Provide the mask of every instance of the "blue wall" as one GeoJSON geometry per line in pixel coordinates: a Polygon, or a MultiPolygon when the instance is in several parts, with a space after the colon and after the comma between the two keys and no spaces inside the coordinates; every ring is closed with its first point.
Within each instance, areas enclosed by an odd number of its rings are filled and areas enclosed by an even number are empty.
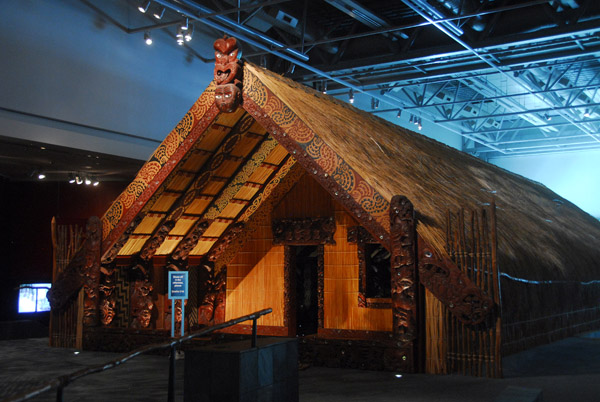
{"type": "Polygon", "coordinates": [[[563,197],[598,219],[600,219],[600,151],[591,152],[584,152],[509,158],[492,159],[490,162],[496,165],[541,183],[563,197]]]}

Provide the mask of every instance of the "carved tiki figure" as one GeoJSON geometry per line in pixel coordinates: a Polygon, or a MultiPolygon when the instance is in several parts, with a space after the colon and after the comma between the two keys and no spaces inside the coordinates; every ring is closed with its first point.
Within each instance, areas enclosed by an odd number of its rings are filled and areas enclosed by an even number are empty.
{"type": "Polygon", "coordinates": [[[215,103],[219,110],[228,113],[235,111],[239,105],[241,101],[242,78],[243,70],[241,62],[238,58],[240,51],[236,39],[231,37],[224,36],[223,38],[216,40],[214,44],[215,54],[215,60],[214,77],[217,84],[215,91],[215,103]]]}
{"type": "Polygon", "coordinates": [[[147,328],[150,324],[152,310],[154,306],[150,293],[153,289],[152,284],[147,280],[136,280],[133,284],[133,290],[131,296],[131,315],[133,318],[131,326],[134,328],[147,328]]]}

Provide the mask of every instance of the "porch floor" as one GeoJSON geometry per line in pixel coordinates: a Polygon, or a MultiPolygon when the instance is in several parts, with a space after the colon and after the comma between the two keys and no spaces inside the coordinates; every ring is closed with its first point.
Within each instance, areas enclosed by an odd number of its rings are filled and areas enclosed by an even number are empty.
{"type": "MultiPolygon", "coordinates": [[[[591,402],[600,400],[600,333],[577,336],[504,358],[504,379],[498,380],[455,375],[440,376],[420,374],[397,377],[394,373],[346,369],[312,367],[299,372],[300,400],[308,402],[365,401],[373,402],[396,401],[494,401],[509,387],[542,389],[544,402],[563,401],[591,402]]],[[[47,338],[0,341],[0,399],[40,382],[115,358],[117,354],[101,352],[83,352],[76,354],[75,349],[49,348],[47,338]]],[[[89,376],[76,381],[64,390],[64,401],[167,401],[168,357],[144,355],[107,372],[89,376]]],[[[183,360],[178,360],[176,369],[177,377],[177,401],[183,400],[183,360]]],[[[54,401],[56,397],[52,391],[33,400],[37,401],[54,401]]]]}

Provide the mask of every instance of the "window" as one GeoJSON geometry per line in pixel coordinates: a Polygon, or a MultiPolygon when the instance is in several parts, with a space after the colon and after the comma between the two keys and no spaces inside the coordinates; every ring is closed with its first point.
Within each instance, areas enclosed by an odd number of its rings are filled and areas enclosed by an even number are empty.
{"type": "Polygon", "coordinates": [[[365,244],[366,293],[366,298],[391,298],[390,254],[381,244],[365,244]]]}
{"type": "Polygon", "coordinates": [[[30,313],[50,311],[50,306],[48,301],[46,295],[51,286],[51,283],[37,283],[33,284],[21,284],[19,290],[18,313],[30,313]]]}

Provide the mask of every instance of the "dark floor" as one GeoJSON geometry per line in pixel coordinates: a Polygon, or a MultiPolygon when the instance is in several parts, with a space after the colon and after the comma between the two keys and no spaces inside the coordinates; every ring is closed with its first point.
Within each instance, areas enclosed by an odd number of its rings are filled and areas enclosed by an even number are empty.
{"type": "MultiPolygon", "coordinates": [[[[484,379],[457,375],[439,376],[421,374],[397,376],[393,373],[344,369],[312,368],[300,371],[300,400],[308,402],[365,401],[373,402],[394,401],[495,401],[510,387],[517,387],[542,390],[544,402],[564,401],[587,402],[600,401],[600,333],[589,336],[581,335],[504,358],[503,366],[505,378],[500,380],[484,379]]],[[[48,348],[46,338],[0,341],[0,398],[5,398],[12,393],[25,390],[28,386],[92,365],[98,364],[116,358],[117,354],[96,352],[78,352],[72,349],[48,348]]],[[[93,375],[77,380],[65,390],[64,401],[165,401],[167,397],[168,357],[143,355],[107,372],[93,375]]],[[[177,400],[181,402],[183,393],[183,360],[177,360],[177,400]]],[[[37,401],[55,401],[57,396],[52,392],[33,399],[37,401]]]]}

